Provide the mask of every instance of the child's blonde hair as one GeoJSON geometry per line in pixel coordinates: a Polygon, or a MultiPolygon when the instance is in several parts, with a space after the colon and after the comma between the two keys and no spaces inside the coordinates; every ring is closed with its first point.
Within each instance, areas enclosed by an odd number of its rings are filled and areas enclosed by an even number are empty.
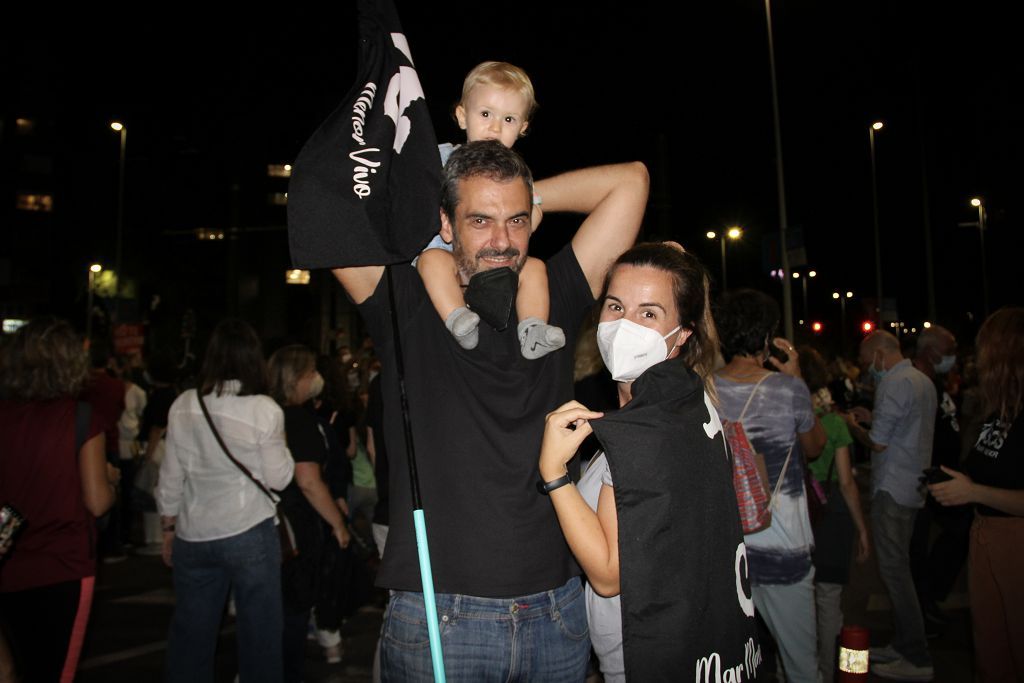
{"type": "Polygon", "coordinates": [[[538,106],[535,96],[534,88],[529,77],[523,69],[506,62],[486,61],[473,68],[467,75],[465,79],[460,100],[456,106],[464,106],[471,90],[478,85],[488,85],[504,89],[510,89],[518,92],[527,100],[526,122],[531,121],[538,106]]]}

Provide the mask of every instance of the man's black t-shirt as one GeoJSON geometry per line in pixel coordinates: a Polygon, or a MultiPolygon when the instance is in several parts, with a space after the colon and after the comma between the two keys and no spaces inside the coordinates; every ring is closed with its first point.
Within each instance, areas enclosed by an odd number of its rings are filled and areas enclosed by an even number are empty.
{"type": "MultiPolygon", "coordinates": [[[[417,271],[409,265],[392,267],[416,460],[436,591],[499,598],[515,597],[556,588],[580,572],[566,544],[549,498],[537,492],[537,462],[546,413],[572,398],[572,355],[580,322],[593,301],[587,281],[569,245],[549,261],[550,323],[564,328],[566,347],[534,361],[522,357],[515,324],[500,333],[481,322],[479,347],[470,351],[460,348],[431,304],[417,271]]],[[[359,307],[383,360],[382,381],[385,433],[390,462],[390,530],[377,585],[398,590],[421,591],[407,460],[394,354],[386,274],[373,294],[359,307]]]]}

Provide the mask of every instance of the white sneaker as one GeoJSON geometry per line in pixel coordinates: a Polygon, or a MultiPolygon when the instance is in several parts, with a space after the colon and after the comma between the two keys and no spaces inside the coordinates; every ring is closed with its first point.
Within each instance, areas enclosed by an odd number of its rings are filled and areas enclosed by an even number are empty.
{"type": "Polygon", "coordinates": [[[905,681],[932,681],[934,676],[932,665],[922,666],[917,666],[902,658],[887,663],[871,664],[871,673],[882,678],[905,681]]]}
{"type": "Polygon", "coordinates": [[[891,644],[878,647],[869,647],[869,654],[871,665],[893,662],[902,658],[899,652],[898,653],[891,644]]]}

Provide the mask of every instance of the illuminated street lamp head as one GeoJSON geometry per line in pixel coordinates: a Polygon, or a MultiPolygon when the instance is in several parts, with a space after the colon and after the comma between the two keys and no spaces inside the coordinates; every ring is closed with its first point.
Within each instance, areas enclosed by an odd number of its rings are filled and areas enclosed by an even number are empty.
{"type": "Polygon", "coordinates": [[[817,276],[817,272],[814,270],[810,270],[808,273],[808,277],[813,278],[817,276]]]}
{"type": "Polygon", "coordinates": [[[705,236],[709,239],[714,239],[718,236],[717,235],[714,231],[707,231],[705,236]]]}
{"type": "Polygon", "coordinates": [[[924,321],[923,324],[924,329],[930,329],[932,325],[930,321],[924,321]]]}
{"type": "Polygon", "coordinates": [[[847,291],[845,294],[847,299],[852,298],[853,294],[853,292],[851,291],[847,291]]]}
{"type": "Polygon", "coordinates": [[[111,129],[115,131],[120,132],[124,127],[124,126],[121,122],[115,121],[110,124],[111,129]]]}
{"type": "Polygon", "coordinates": [[[738,227],[733,227],[728,230],[727,235],[729,238],[734,240],[739,239],[742,235],[742,229],[738,227]]]}
{"type": "Polygon", "coordinates": [[[836,300],[840,299],[840,295],[838,291],[834,292],[833,291],[832,298],[836,300]]]}
{"type": "Polygon", "coordinates": [[[93,273],[98,273],[102,271],[102,266],[99,264],[94,263],[89,266],[89,270],[93,273]]]}
{"type": "Polygon", "coordinates": [[[970,200],[970,202],[971,206],[976,207],[980,207],[983,203],[981,199],[976,197],[970,200]]]}
{"type": "Polygon", "coordinates": [[[877,121],[872,124],[872,129],[876,131],[880,130],[884,127],[884,123],[880,121],[877,121]]]}
{"type": "Polygon", "coordinates": [[[800,273],[798,272],[793,272],[792,274],[792,278],[795,279],[799,279],[800,277],[800,273]]]}

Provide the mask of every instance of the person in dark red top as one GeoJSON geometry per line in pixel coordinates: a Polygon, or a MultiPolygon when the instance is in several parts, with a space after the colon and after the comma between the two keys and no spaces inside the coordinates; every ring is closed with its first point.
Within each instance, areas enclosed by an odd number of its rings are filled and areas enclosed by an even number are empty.
{"type": "Polygon", "coordinates": [[[26,520],[11,546],[0,560],[0,624],[11,647],[20,678],[26,681],[72,681],[91,604],[95,569],[95,517],[107,511],[114,501],[118,471],[106,462],[101,421],[87,403],[75,401],[88,375],[88,364],[81,340],[68,323],[49,316],[31,321],[16,333],[0,357],[0,458],[0,504],[11,504],[26,520]]]}

